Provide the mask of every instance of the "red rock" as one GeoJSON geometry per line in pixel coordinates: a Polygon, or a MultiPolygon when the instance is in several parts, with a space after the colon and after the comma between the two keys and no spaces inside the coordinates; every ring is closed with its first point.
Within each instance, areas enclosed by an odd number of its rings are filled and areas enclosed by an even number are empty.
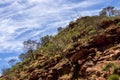
{"type": "Polygon", "coordinates": [[[30,76],[29,80],[38,80],[39,78],[39,77],[38,73],[32,72],[30,75],[30,76]]]}
{"type": "Polygon", "coordinates": [[[96,37],[95,35],[93,42],[94,40],[94,42],[97,46],[101,46],[106,44],[106,35],[97,35],[96,37]]]}
{"type": "Polygon", "coordinates": [[[120,34],[120,29],[119,27],[116,31],[117,34],[120,34]]]}
{"type": "Polygon", "coordinates": [[[75,53],[71,58],[70,60],[74,63],[78,62],[77,61],[88,53],[88,50],[86,49],[84,49],[80,51],[75,53]]]}

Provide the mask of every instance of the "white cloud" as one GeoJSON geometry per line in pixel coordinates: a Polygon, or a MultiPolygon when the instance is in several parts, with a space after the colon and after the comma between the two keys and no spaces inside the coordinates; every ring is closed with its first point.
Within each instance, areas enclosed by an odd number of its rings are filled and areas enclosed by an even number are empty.
{"type": "Polygon", "coordinates": [[[34,3],[45,3],[53,1],[51,0],[29,0],[29,2],[34,3]]]}
{"type": "Polygon", "coordinates": [[[15,0],[1,0],[0,3],[2,4],[9,3],[15,0]]]}

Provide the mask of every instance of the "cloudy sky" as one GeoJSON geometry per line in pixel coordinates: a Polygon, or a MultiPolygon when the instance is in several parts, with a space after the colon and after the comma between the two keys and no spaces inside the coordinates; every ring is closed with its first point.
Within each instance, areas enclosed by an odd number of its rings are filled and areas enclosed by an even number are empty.
{"type": "Polygon", "coordinates": [[[57,33],[57,27],[61,27],[60,26],[64,27],[71,21],[79,16],[92,15],[97,15],[100,10],[104,7],[111,5],[116,6],[114,7],[119,8],[120,2],[120,0],[0,0],[0,70],[9,66],[7,62],[11,59],[13,58],[18,59],[18,55],[23,52],[22,51],[23,47],[22,42],[29,39],[38,40],[39,38],[39,37],[49,34],[53,35],[57,33]]]}

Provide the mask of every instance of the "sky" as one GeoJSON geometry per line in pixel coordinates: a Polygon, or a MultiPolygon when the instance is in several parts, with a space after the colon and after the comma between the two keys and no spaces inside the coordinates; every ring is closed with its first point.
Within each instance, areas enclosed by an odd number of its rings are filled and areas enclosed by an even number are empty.
{"type": "Polygon", "coordinates": [[[13,58],[18,60],[18,55],[22,53],[23,53],[23,41],[25,41],[29,39],[35,40],[39,40],[39,38],[43,36],[48,34],[51,35],[55,35],[57,32],[57,28],[60,27],[66,27],[67,24],[71,21],[79,17],[84,16],[98,15],[99,13],[102,9],[103,8],[107,6],[114,6],[117,8],[119,8],[120,2],[120,0],[0,0],[0,74],[2,69],[9,67],[8,61],[13,58]]]}

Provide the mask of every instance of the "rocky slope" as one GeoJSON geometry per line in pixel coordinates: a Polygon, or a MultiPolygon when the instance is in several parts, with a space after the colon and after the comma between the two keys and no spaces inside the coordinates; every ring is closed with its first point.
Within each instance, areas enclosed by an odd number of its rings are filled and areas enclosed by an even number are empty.
{"type": "Polygon", "coordinates": [[[68,50],[65,52],[65,56],[67,59],[67,60],[65,59],[63,60],[58,57],[54,58],[53,62],[51,62],[45,66],[47,70],[46,71],[46,72],[40,74],[42,79],[45,80],[73,80],[78,78],[81,80],[106,80],[108,75],[115,73],[119,75],[120,75],[120,66],[119,68],[120,60],[120,43],[119,45],[120,39],[120,27],[115,25],[113,26],[114,22],[113,24],[108,26],[108,24],[111,24],[112,22],[108,23],[106,22],[101,25],[104,27],[106,26],[106,28],[103,33],[99,34],[98,34],[91,39],[91,41],[88,41],[85,45],[81,46],[80,44],[73,45],[75,46],[73,48],[68,50]],[[107,65],[110,67],[105,70],[101,70],[107,65]],[[119,67],[116,69],[112,67],[114,67],[119,67]]]}
{"type": "MultiPolygon", "coordinates": [[[[20,72],[18,72],[18,75],[14,76],[11,77],[13,78],[8,78],[8,76],[2,76],[0,79],[1,80],[120,80],[120,26],[117,24],[120,23],[120,19],[115,19],[111,20],[108,20],[100,22],[98,26],[101,31],[100,33],[98,30],[98,33],[93,35],[83,44],[82,45],[79,39],[86,33],[84,31],[83,34],[77,35],[79,36],[72,37],[73,42],[75,43],[72,48],[63,51],[62,57],[60,54],[50,57],[46,55],[38,55],[39,59],[36,60],[32,62],[29,66],[29,68],[25,69],[20,72]],[[114,78],[117,77],[117,79],[114,78]],[[23,75],[25,76],[22,76],[23,75]]],[[[69,25],[68,28],[72,28],[73,25],[75,25],[75,23],[73,23],[69,25]]],[[[85,17],[84,18],[85,20],[85,17]]]]}

